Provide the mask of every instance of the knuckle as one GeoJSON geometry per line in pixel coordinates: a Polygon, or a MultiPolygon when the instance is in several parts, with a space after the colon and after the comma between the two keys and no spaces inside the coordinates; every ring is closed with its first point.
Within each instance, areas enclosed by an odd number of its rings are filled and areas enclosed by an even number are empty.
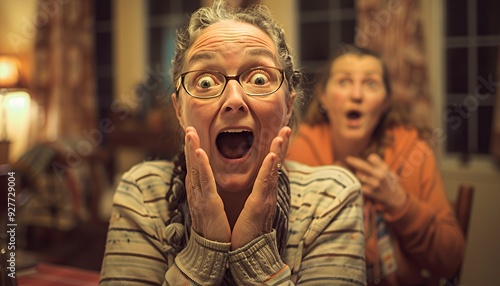
{"type": "Polygon", "coordinates": [[[199,173],[197,169],[193,168],[190,169],[190,174],[192,178],[194,178],[198,177],[198,175],[199,173]]]}

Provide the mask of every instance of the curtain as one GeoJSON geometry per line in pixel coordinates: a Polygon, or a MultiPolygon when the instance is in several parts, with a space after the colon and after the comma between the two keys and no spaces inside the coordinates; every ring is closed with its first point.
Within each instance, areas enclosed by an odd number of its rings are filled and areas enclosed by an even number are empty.
{"type": "Polygon", "coordinates": [[[420,126],[430,127],[432,123],[428,113],[430,102],[428,74],[426,61],[423,20],[421,0],[406,1],[394,0],[357,0],[358,25],[355,41],[356,45],[378,51],[384,58],[388,66],[393,89],[393,95],[397,104],[404,109],[409,111],[415,123],[420,126]]]}
{"type": "Polygon", "coordinates": [[[30,89],[34,100],[38,106],[38,118],[31,123],[31,139],[34,146],[22,155],[18,161],[13,164],[13,168],[25,188],[20,189],[27,199],[20,207],[23,211],[18,214],[25,226],[31,225],[49,227],[65,230],[75,227],[80,222],[97,216],[94,206],[100,191],[108,183],[94,174],[105,174],[97,167],[100,157],[96,156],[99,143],[95,135],[98,132],[94,66],[93,0],[38,0],[35,14],[34,65],[30,89]]]}
{"type": "Polygon", "coordinates": [[[79,0],[75,1],[61,0],[39,0],[35,16],[37,20],[34,50],[35,67],[32,77],[32,86],[33,96],[41,111],[40,117],[33,128],[36,132],[33,138],[35,142],[46,141],[54,141],[62,139],[78,139],[95,128],[97,119],[94,72],[93,37],[93,6],[92,0],[79,0]]]}

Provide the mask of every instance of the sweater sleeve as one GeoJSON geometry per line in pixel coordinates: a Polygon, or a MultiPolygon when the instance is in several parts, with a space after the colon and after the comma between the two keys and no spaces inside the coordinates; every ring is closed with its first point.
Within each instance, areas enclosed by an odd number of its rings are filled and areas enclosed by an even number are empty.
{"type": "MultiPolygon", "coordinates": [[[[105,253],[101,270],[100,285],[219,285],[225,273],[230,243],[223,243],[206,240],[191,229],[191,235],[186,247],[173,258],[174,248],[178,247],[178,241],[167,232],[168,228],[165,224],[167,213],[167,202],[165,198],[165,193],[168,188],[167,184],[172,165],[151,162],[138,165],[123,175],[114,195],[111,218],[109,223],[105,253]]],[[[177,224],[171,231],[184,232],[182,224],[177,224]]]]}
{"type": "Polygon", "coordinates": [[[404,187],[409,188],[417,188],[413,190],[406,190],[409,195],[406,203],[400,212],[391,216],[386,214],[384,217],[394,231],[403,252],[424,269],[426,269],[435,275],[450,277],[456,274],[464,255],[464,237],[457,222],[446,197],[443,184],[432,152],[428,152],[420,164],[412,164],[413,172],[408,172],[407,176],[419,176],[411,182],[419,181],[417,185],[404,187]]]}
{"type": "MultiPolygon", "coordinates": [[[[297,255],[303,255],[297,273],[297,285],[366,285],[365,260],[364,252],[365,244],[363,229],[361,192],[358,185],[354,185],[350,188],[345,190],[344,194],[336,199],[340,204],[334,204],[333,211],[324,217],[316,217],[308,230],[304,240],[299,243],[297,255]]],[[[299,257],[295,261],[299,261],[299,257]]]]}
{"type": "Polygon", "coordinates": [[[325,166],[308,168],[301,165],[291,172],[290,182],[293,187],[290,220],[289,240],[283,261],[291,268],[291,280],[298,285],[366,285],[365,244],[363,221],[361,187],[357,178],[345,169],[332,166],[325,166]]]}
{"type": "Polygon", "coordinates": [[[148,207],[145,203],[148,193],[143,190],[136,178],[140,176],[152,186],[164,183],[155,176],[150,176],[147,171],[143,173],[144,167],[130,171],[122,177],[114,196],[106,242],[106,246],[101,270],[100,285],[162,285],[168,266],[168,259],[163,251],[162,235],[163,223],[154,207],[148,207]]]}
{"type": "Polygon", "coordinates": [[[200,236],[193,230],[191,230],[191,237],[185,249],[181,251],[175,259],[175,267],[171,267],[166,274],[166,279],[167,285],[219,285],[224,277],[228,255],[230,247],[230,243],[222,243],[208,240],[200,236]]]}
{"type": "Polygon", "coordinates": [[[255,239],[246,245],[229,253],[229,268],[237,285],[293,285],[290,281],[290,270],[288,266],[284,264],[280,257],[277,247],[276,240],[276,232],[274,229],[271,233],[265,234],[255,239]]]}

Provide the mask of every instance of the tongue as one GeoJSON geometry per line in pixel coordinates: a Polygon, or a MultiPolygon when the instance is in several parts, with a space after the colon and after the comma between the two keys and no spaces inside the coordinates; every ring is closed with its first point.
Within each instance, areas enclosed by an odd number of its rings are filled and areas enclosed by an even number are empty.
{"type": "Polygon", "coordinates": [[[231,159],[241,158],[248,152],[252,145],[253,141],[253,134],[250,132],[243,132],[233,133],[225,132],[218,135],[217,140],[217,145],[220,153],[225,157],[231,159]]]}

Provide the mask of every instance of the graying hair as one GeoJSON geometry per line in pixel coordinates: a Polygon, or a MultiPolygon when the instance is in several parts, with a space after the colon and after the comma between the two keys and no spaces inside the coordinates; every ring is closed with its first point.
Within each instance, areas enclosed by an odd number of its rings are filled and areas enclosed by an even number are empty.
{"type": "Polygon", "coordinates": [[[285,73],[288,90],[288,95],[294,91],[296,95],[294,102],[294,108],[292,116],[288,125],[294,130],[298,123],[299,107],[301,105],[303,96],[302,83],[302,74],[296,70],[293,61],[291,50],[286,42],[284,31],[279,24],[275,21],[267,7],[263,5],[254,5],[244,8],[229,8],[225,0],[215,0],[211,7],[203,7],[194,12],[190,18],[188,26],[178,31],[175,54],[172,60],[172,71],[171,69],[172,82],[176,84],[185,67],[185,57],[188,50],[203,30],[213,24],[226,20],[232,20],[251,24],[263,30],[272,40],[275,45],[278,52],[278,59],[285,73]]]}

